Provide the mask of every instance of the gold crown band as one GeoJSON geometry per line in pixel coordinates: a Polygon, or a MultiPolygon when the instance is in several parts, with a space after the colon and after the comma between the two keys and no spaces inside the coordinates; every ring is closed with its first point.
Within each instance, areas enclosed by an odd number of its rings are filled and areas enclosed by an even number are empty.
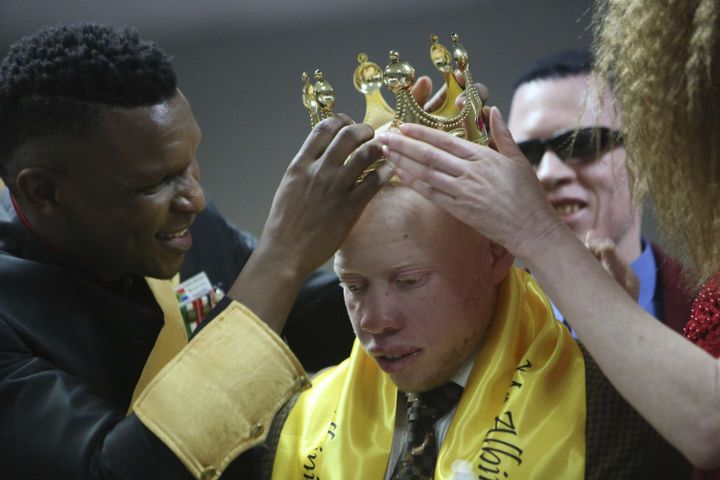
{"type": "MultiPolygon", "coordinates": [[[[415,82],[415,69],[407,61],[401,60],[397,51],[389,51],[390,62],[383,71],[377,64],[369,61],[365,52],[358,55],[358,64],[352,79],[356,89],[366,97],[366,112],[363,122],[368,124],[377,131],[398,126],[403,123],[415,123],[438,129],[479,144],[488,145],[489,139],[482,117],[482,101],[473,81],[469,68],[469,56],[460,42],[457,34],[452,34],[452,52],[438,42],[438,36],[433,34],[431,38],[430,57],[437,70],[443,74],[447,92],[443,104],[431,112],[424,110],[412,96],[411,89],[415,82]],[[396,95],[396,110],[389,107],[379,90],[383,84],[396,95]],[[453,61],[464,78],[464,90],[458,83],[453,73],[453,61]],[[464,91],[466,96],[463,108],[458,108],[456,100],[464,91]]],[[[335,102],[335,93],[320,70],[316,70],[314,85],[306,73],[302,73],[303,83],[303,103],[309,112],[312,126],[332,115],[335,102]]],[[[357,181],[361,181],[385,160],[381,159],[369,167],[357,181]]]]}

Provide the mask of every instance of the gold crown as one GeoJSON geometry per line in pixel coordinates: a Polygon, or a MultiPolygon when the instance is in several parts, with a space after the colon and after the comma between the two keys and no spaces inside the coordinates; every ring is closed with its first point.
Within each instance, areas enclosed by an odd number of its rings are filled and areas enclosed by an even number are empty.
{"type": "MultiPolygon", "coordinates": [[[[358,55],[359,64],[354,73],[353,80],[356,89],[366,96],[366,112],[363,122],[368,124],[376,130],[396,127],[403,123],[417,123],[441,130],[482,145],[488,145],[488,137],[482,115],[482,101],[471,76],[467,51],[461,46],[457,33],[450,36],[453,44],[452,53],[438,42],[438,36],[433,34],[431,38],[430,56],[436,68],[443,74],[446,86],[446,94],[442,106],[430,112],[425,111],[412,96],[411,89],[415,82],[415,70],[407,61],[401,60],[397,51],[389,51],[390,62],[383,72],[377,64],[369,61],[365,52],[358,55]],[[396,95],[396,111],[389,107],[379,90],[383,83],[396,95]],[[453,73],[453,60],[464,78],[465,89],[461,87],[453,73]],[[461,109],[456,106],[456,99],[464,91],[467,99],[461,109]]],[[[312,126],[332,115],[335,102],[334,92],[320,70],[315,70],[315,83],[312,84],[307,73],[303,73],[303,103],[309,112],[312,126]]],[[[377,167],[375,163],[366,173],[377,167]]]]}

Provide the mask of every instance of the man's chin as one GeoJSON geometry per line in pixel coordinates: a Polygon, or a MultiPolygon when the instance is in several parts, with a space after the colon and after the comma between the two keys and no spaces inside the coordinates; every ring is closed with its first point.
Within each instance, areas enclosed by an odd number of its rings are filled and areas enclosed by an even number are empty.
{"type": "MultiPolygon", "coordinates": [[[[407,371],[388,374],[399,391],[409,393],[413,393],[426,392],[434,389],[448,382],[453,380],[458,371],[462,365],[457,366],[451,361],[444,361],[445,368],[438,368],[434,369],[430,368],[426,365],[418,365],[411,371],[407,371]]],[[[437,363],[432,364],[437,365],[437,363]]]]}
{"type": "Polygon", "coordinates": [[[177,259],[173,259],[162,263],[155,263],[139,273],[140,276],[154,278],[163,280],[167,280],[171,279],[179,272],[185,257],[184,254],[177,259]]]}
{"type": "Polygon", "coordinates": [[[169,273],[149,274],[141,275],[139,276],[145,277],[152,278],[160,280],[170,280],[177,274],[179,270],[173,273],[169,273]]]}
{"type": "Polygon", "coordinates": [[[396,375],[390,375],[393,382],[400,392],[409,393],[417,393],[429,391],[445,383],[448,380],[439,380],[435,378],[409,379],[396,375]]]}

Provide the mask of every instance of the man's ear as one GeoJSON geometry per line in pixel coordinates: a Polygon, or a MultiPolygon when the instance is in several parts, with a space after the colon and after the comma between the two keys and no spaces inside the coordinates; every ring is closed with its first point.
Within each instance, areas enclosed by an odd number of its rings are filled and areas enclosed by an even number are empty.
{"type": "Polygon", "coordinates": [[[44,214],[48,214],[52,213],[58,209],[60,205],[57,199],[57,187],[55,173],[42,166],[31,166],[23,169],[18,173],[15,179],[15,183],[22,199],[35,210],[39,213],[44,214]]]}
{"type": "Polygon", "coordinates": [[[492,260],[490,271],[494,283],[498,283],[504,279],[512,266],[515,259],[513,255],[511,255],[509,251],[497,243],[491,242],[490,241],[489,246],[490,253],[492,260]]]}

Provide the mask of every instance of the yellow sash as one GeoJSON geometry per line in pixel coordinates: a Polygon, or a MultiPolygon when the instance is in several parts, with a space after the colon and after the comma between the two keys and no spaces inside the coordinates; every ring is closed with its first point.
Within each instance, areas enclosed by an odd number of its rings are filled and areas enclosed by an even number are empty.
{"type": "MultiPolygon", "coordinates": [[[[531,277],[521,270],[514,269],[499,288],[497,313],[492,321],[486,341],[478,355],[464,392],[438,456],[435,479],[546,479],[550,478],[583,479],[585,464],[585,378],[582,353],[566,329],[555,320],[546,298],[531,277]]],[[[303,393],[287,419],[281,434],[274,465],[273,479],[378,480],[385,478],[395,422],[397,389],[390,379],[356,342],[350,357],[338,366],[322,373],[313,380],[313,388],[303,393]]]]}
{"type": "Polygon", "coordinates": [[[175,292],[173,287],[177,284],[179,278],[177,274],[172,280],[162,280],[146,277],[145,279],[164,315],[164,324],[159,333],[134,390],[128,414],[132,413],[134,403],[144,389],[160,370],[187,345],[188,340],[175,292]]]}

